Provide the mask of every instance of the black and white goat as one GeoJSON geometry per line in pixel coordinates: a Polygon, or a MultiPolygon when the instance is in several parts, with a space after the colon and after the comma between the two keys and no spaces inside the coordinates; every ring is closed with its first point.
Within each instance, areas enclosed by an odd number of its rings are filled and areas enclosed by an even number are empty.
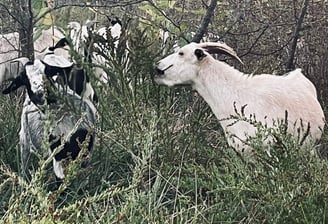
{"type": "MultiPolygon", "coordinates": [[[[56,72],[53,78],[56,82],[64,86],[68,86],[72,90],[80,96],[84,98],[88,98],[94,102],[98,102],[98,97],[94,89],[91,84],[90,79],[85,69],[80,66],[69,61],[64,57],[51,53],[44,56],[42,61],[46,63],[61,67],[61,71],[55,71],[56,72]]],[[[55,47],[49,49],[57,48],[55,47]]]]}
{"type": "Polygon", "coordinates": [[[76,159],[82,149],[86,148],[90,152],[94,146],[95,136],[94,126],[96,119],[96,110],[92,102],[86,97],[81,97],[72,90],[55,82],[53,76],[60,76],[71,71],[71,65],[63,63],[65,60],[61,61],[59,56],[56,57],[46,57],[47,61],[38,60],[26,63],[23,70],[11,83],[7,88],[3,90],[3,94],[8,94],[14,91],[20,87],[25,87],[27,91],[21,116],[20,142],[21,154],[21,166],[24,177],[28,170],[30,157],[32,152],[36,152],[41,153],[42,148],[46,145],[50,154],[53,154],[53,168],[57,179],[62,180],[65,176],[62,161],[67,158],[76,159]]]}

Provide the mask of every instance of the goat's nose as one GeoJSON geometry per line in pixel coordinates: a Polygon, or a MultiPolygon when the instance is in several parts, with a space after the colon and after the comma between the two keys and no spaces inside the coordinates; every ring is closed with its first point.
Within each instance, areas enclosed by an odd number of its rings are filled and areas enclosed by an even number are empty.
{"type": "Polygon", "coordinates": [[[162,70],[157,67],[156,68],[156,73],[159,75],[164,75],[164,70],[162,70]]]}
{"type": "Polygon", "coordinates": [[[43,101],[44,94],[42,93],[44,92],[38,91],[36,94],[36,96],[40,99],[38,100],[43,101]]]}

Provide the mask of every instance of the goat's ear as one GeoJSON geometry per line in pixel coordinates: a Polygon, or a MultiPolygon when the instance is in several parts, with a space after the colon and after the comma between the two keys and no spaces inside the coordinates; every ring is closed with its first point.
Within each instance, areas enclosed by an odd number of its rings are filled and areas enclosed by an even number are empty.
{"type": "Polygon", "coordinates": [[[24,85],[25,85],[25,84],[21,75],[19,75],[19,76],[15,78],[7,88],[2,91],[3,94],[8,94],[16,90],[20,87],[24,85]]]}
{"type": "Polygon", "coordinates": [[[69,43],[67,39],[66,38],[65,36],[64,38],[60,39],[55,45],[54,47],[49,47],[49,50],[52,51],[53,51],[58,48],[64,48],[65,46],[69,46],[69,43]]]}
{"type": "Polygon", "coordinates": [[[206,55],[202,49],[196,49],[194,53],[195,53],[195,54],[198,59],[198,60],[202,60],[205,56],[206,58],[206,55]]]}
{"type": "Polygon", "coordinates": [[[65,67],[63,68],[55,66],[50,65],[41,60],[42,64],[46,65],[45,66],[45,68],[44,73],[45,73],[47,77],[52,77],[56,75],[60,75],[62,76],[66,75],[66,69],[68,69],[71,67],[65,67]]]}

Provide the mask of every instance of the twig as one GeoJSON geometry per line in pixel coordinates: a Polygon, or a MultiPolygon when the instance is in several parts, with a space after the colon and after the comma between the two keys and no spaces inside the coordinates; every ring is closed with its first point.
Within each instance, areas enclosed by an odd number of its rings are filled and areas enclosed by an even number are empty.
{"type": "Polygon", "coordinates": [[[307,7],[309,2],[309,0],[304,0],[303,2],[301,11],[297,21],[295,29],[291,46],[291,49],[289,53],[289,58],[287,64],[287,70],[291,70],[295,68],[294,59],[297,46],[297,42],[299,38],[300,34],[300,32],[302,29],[302,24],[305,17],[307,11],[307,7]]]}

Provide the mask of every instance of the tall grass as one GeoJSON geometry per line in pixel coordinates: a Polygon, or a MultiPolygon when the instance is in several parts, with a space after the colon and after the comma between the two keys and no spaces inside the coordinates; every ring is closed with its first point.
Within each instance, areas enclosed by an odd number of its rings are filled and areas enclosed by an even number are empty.
{"type": "Polygon", "coordinates": [[[47,158],[36,159],[34,174],[29,182],[19,176],[19,157],[18,134],[22,96],[0,96],[1,107],[0,134],[1,161],[0,166],[0,211],[2,223],[326,223],[328,211],[328,183],[327,162],[309,154],[310,149],[304,150],[284,133],[276,133],[275,137],[281,139],[280,144],[273,145],[270,154],[264,149],[260,137],[251,141],[257,151],[250,159],[228,147],[216,119],[209,108],[199,96],[189,88],[170,89],[156,85],[152,82],[153,62],[162,57],[159,42],[145,30],[136,29],[138,24],[131,23],[134,31],[123,35],[120,40],[121,52],[108,51],[108,63],[104,67],[110,76],[109,84],[96,87],[99,95],[97,133],[97,142],[88,167],[80,168],[81,159],[70,164],[66,180],[59,189],[51,189],[54,178],[50,166],[43,166],[47,158]],[[124,48],[128,40],[129,50],[124,48]]]}

